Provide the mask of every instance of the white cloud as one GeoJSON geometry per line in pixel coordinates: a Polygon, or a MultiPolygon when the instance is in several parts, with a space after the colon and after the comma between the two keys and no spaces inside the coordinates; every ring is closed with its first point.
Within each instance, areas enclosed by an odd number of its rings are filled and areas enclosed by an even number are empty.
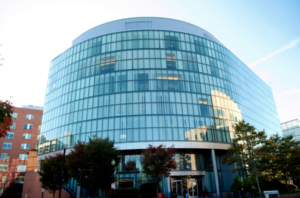
{"type": "Polygon", "coordinates": [[[299,43],[300,43],[300,37],[292,41],[286,45],[282,47],[276,51],[270,54],[265,57],[260,59],[249,65],[250,68],[252,68],[257,65],[266,60],[270,58],[287,50],[294,47],[299,43]]]}

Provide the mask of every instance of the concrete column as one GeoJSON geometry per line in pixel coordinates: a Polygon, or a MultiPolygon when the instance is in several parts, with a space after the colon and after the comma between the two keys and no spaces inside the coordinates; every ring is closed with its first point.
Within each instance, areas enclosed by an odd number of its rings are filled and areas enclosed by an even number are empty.
{"type": "Polygon", "coordinates": [[[81,197],[80,193],[81,195],[81,186],[77,186],[76,198],[80,198],[81,197]]]}
{"type": "Polygon", "coordinates": [[[217,166],[216,162],[215,153],[214,149],[211,149],[211,155],[213,167],[215,182],[216,186],[217,196],[221,195],[220,194],[220,190],[219,183],[218,175],[217,166]]]}
{"type": "Polygon", "coordinates": [[[170,197],[170,191],[171,193],[170,188],[170,177],[166,177],[165,180],[166,189],[168,197],[170,197]]]}

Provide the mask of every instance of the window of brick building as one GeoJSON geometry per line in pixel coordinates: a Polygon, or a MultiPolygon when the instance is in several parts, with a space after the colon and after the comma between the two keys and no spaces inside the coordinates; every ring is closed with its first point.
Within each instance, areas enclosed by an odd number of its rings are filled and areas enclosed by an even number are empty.
{"type": "Polygon", "coordinates": [[[6,134],[5,139],[13,139],[14,135],[14,132],[7,132],[7,136],[6,134]]]}
{"type": "Polygon", "coordinates": [[[31,144],[27,144],[23,143],[21,145],[21,149],[29,149],[30,145],[31,144]]]}
{"type": "Polygon", "coordinates": [[[34,115],[32,114],[26,114],[26,119],[29,120],[34,120],[34,115]]]}
{"type": "Polygon", "coordinates": [[[6,142],[4,142],[2,148],[4,150],[11,150],[12,146],[12,143],[6,142]]]}

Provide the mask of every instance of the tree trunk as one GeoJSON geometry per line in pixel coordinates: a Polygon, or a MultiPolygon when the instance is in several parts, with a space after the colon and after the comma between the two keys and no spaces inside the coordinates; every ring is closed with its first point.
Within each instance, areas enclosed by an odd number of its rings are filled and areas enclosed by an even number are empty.
{"type": "Polygon", "coordinates": [[[55,198],[55,192],[57,191],[53,191],[53,198],[55,198]]]}
{"type": "Polygon", "coordinates": [[[260,193],[260,197],[262,197],[261,190],[258,177],[257,174],[257,172],[255,162],[254,163],[254,167],[256,179],[258,187],[259,193],[260,193]]]}
{"type": "Polygon", "coordinates": [[[289,186],[288,188],[287,180],[285,180],[287,189],[288,193],[289,191],[289,186]]]}
{"type": "MultiPolygon", "coordinates": [[[[282,172],[284,175],[285,182],[286,184],[287,190],[289,193],[289,190],[287,182],[286,174],[285,173],[287,172],[283,171],[282,172]]],[[[282,165],[282,170],[284,170],[284,167],[282,165]]]]}
{"type": "Polygon", "coordinates": [[[289,190],[286,177],[285,173],[284,172],[285,181],[287,189],[288,193],[289,191],[289,190]]]}

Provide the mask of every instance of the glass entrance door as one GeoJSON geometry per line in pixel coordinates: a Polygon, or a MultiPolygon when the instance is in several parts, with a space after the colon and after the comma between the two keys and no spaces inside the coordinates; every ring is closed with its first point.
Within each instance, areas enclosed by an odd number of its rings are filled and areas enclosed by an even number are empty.
{"type": "Polygon", "coordinates": [[[171,184],[172,186],[172,192],[176,191],[177,197],[179,198],[181,195],[181,197],[183,196],[182,189],[182,181],[180,180],[173,180],[171,184]]]}
{"type": "Polygon", "coordinates": [[[190,198],[191,197],[198,197],[198,193],[197,182],[196,180],[187,180],[187,185],[190,198]]]}

